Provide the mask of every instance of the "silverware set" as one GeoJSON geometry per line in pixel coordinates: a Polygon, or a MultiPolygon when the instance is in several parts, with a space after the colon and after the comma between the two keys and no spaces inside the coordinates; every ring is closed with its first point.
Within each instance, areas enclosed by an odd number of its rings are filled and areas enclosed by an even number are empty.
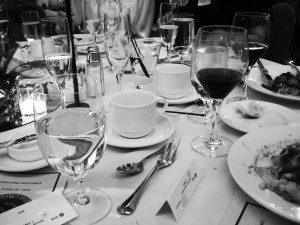
{"type": "Polygon", "coordinates": [[[156,164],[146,177],[138,187],[122,204],[118,206],[117,211],[121,214],[126,215],[130,215],[134,213],[139,201],[142,194],[145,188],[145,186],[150,179],[156,172],[160,170],[168,167],[172,165],[174,162],[176,158],[176,153],[181,139],[180,137],[176,137],[169,140],[164,148],[157,151],[147,157],[152,157],[160,151],[161,151],[161,153],[159,159],[158,159],[156,164]]]}

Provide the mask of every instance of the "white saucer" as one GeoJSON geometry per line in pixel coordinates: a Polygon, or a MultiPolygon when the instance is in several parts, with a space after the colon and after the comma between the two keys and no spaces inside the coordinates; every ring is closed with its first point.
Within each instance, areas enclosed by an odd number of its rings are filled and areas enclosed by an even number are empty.
{"type": "Polygon", "coordinates": [[[238,101],[227,104],[222,105],[220,112],[220,117],[223,121],[225,123],[229,126],[237,130],[247,133],[256,129],[261,128],[274,126],[293,125],[300,125],[300,115],[292,110],[280,105],[262,101],[254,101],[259,105],[265,108],[262,116],[258,118],[249,118],[243,115],[238,108],[239,103],[238,101]]]}
{"type": "Polygon", "coordinates": [[[24,162],[15,160],[8,155],[7,153],[7,149],[5,148],[4,148],[0,150],[0,156],[1,160],[0,161],[0,171],[11,172],[22,172],[29,171],[42,168],[48,166],[48,164],[45,159],[38,160],[36,161],[24,162]]]}
{"type": "MultiPolygon", "coordinates": [[[[175,99],[171,99],[163,98],[169,103],[167,104],[175,105],[180,104],[184,104],[192,102],[200,98],[198,94],[194,91],[192,87],[191,87],[186,95],[181,98],[175,99]]],[[[157,95],[160,97],[162,96],[157,95]]]]}
{"type": "Polygon", "coordinates": [[[141,138],[131,139],[123,137],[119,135],[115,132],[108,125],[107,140],[107,144],[113,146],[127,148],[137,148],[149,146],[157,144],[162,142],[166,140],[174,133],[175,127],[172,121],[171,121],[166,117],[162,115],[158,114],[156,122],[156,125],[153,131],[149,134],[141,138]]]}

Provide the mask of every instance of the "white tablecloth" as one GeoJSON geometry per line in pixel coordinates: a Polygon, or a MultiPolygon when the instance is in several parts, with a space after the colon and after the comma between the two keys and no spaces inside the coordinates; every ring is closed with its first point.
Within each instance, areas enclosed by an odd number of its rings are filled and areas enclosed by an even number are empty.
{"type": "MultiPolygon", "coordinates": [[[[135,162],[157,149],[161,144],[141,149],[125,149],[107,146],[105,153],[99,164],[89,173],[84,182],[86,187],[97,187],[102,189],[110,196],[113,205],[109,215],[96,224],[132,224],[151,225],[155,224],[166,225],[170,224],[201,225],[218,225],[227,208],[231,202],[236,192],[239,188],[234,181],[229,172],[227,164],[227,157],[215,158],[208,158],[192,150],[190,144],[193,138],[204,132],[209,131],[210,127],[190,122],[185,115],[168,115],[170,119],[174,122],[176,129],[175,134],[182,137],[175,163],[170,167],[159,171],[151,180],[144,192],[134,215],[130,216],[121,216],[116,209],[136,188],[155,164],[157,159],[153,158],[146,162],[144,172],[138,175],[126,177],[120,175],[115,172],[116,167],[127,162],[135,162]],[[185,168],[189,165],[192,160],[196,160],[197,163],[204,176],[193,196],[186,208],[180,221],[177,223],[170,213],[156,214],[166,199],[172,188],[185,168]]],[[[248,93],[249,98],[255,100],[269,101],[275,103],[280,104],[289,108],[300,114],[300,106],[299,102],[287,101],[271,97],[257,92],[249,88],[248,93]]],[[[105,107],[109,108],[109,97],[115,91],[116,83],[115,79],[110,69],[106,67],[105,72],[105,82],[106,88],[105,103],[105,107]]],[[[234,141],[243,135],[243,133],[235,130],[226,125],[221,123],[217,131],[234,141]]],[[[65,192],[76,187],[75,182],[70,179],[67,184],[65,192]]],[[[130,87],[131,74],[124,77],[126,88],[130,87]]],[[[237,87],[228,97],[241,94],[241,87],[237,87]]],[[[271,65],[273,62],[263,60],[264,65],[271,65]]],[[[185,106],[174,106],[181,109],[185,106]]],[[[42,170],[52,170],[49,167],[42,170]]]]}

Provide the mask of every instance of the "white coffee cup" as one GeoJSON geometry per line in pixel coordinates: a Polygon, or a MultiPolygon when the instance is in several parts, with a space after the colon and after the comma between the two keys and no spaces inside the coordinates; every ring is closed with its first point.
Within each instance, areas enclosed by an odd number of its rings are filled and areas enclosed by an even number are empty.
{"type": "Polygon", "coordinates": [[[184,97],[188,92],[191,86],[190,83],[190,67],[186,65],[182,64],[164,64],[156,66],[154,79],[155,87],[157,94],[165,98],[172,99],[176,99],[184,97]]]}
{"type": "Polygon", "coordinates": [[[41,44],[41,40],[35,40],[30,42],[31,55],[33,60],[43,59],[42,48],[41,44]]]}
{"type": "Polygon", "coordinates": [[[127,90],[116,93],[112,96],[110,100],[110,123],[114,131],[120,135],[127,138],[139,138],[148,135],[154,128],[156,123],[156,119],[157,113],[156,106],[158,102],[162,102],[164,106],[162,110],[166,109],[168,105],[166,100],[157,98],[155,95],[150,92],[142,90],[127,90]]]}

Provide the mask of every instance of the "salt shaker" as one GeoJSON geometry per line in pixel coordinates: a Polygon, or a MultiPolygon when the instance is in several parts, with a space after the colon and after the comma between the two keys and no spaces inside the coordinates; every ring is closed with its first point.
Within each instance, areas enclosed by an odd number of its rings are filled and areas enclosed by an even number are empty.
{"type": "Polygon", "coordinates": [[[100,80],[101,88],[101,94],[104,95],[105,93],[104,76],[102,60],[101,61],[100,52],[98,46],[90,46],[87,48],[87,52],[86,69],[86,74],[88,75],[92,75],[96,77],[100,80]]]}

